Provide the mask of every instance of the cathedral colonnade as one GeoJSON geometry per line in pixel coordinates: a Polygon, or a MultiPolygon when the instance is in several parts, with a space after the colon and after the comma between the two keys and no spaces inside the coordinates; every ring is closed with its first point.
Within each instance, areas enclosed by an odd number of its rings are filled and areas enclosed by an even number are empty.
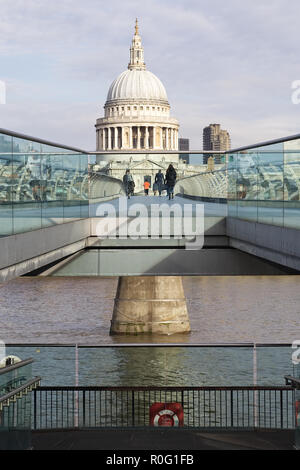
{"type": "Polygon", "coordinates": [[[107,126],[97,129],[97,149],[105,151],[114,150],[124,150],[128,149],[145,150],[149,149],[156,150],[178,150],[178,129],[173,127],[147,125],[119,126],[116,125],[112,126],[107,126]]]}

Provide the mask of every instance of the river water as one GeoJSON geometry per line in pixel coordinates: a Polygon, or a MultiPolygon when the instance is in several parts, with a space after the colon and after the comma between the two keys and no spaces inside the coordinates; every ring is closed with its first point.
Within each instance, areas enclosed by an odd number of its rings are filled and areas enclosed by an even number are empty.
{"type": "Polygon", "coordinates": [[[293,373],[291,342],[300,338],[299,320],[300,300],[300,276],[242,276],[238,277],[183,277],[183,283],[189,312],[192,332],[188,334],[167,336],[152,335],[134,336],[109,336],[109,328],[117,282],[117,278],[75,277],[22,277],[0,285],[0,339],[7,344],[7,353],[16,354],[23,358],[34,357],[33,374],[42,376],[43,385],[228,385],[251,385],[256,379],[259,384],[284,385],[284,375],[293,373]],[[258,346],[255,354],[252,346],[244,343],[268,343],[258,346]],[[167,347],[152,346],[166,342],[167,347]],[[153,343],[146,347],[140,343],[153,343]],[[137,347],[132,347],[132,343],[139,343],[137,347]],[[179,344],[173,347],[170,343],[179,344]]]}
{"type": "Polygon", "coordinates": [[[0,285],[0,338],[7,343],[75,343],[89,345],[98,345],[129,342],[150,343],[242,343],[246,342],[267,343],[289,343],[296,339],[300,339],[300,276],[235,276],[231,277],[213,276],[196,277],[183,277],[183,282],[192,330],[189,334],[165,336],[156,335],[128,336],[109,336],[109,329],[118,278],[77,277],[22,277],[0,285]]]}

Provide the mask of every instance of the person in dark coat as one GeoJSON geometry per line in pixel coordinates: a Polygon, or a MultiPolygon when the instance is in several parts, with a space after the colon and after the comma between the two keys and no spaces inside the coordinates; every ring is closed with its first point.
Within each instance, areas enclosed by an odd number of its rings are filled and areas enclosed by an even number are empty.
{"type": "Polygon", "coordinates": [[[174,188],[176,181],[177,174],[175,169],[172,164],[170,164],[166,172],[165,183],[167,187],[167,193],[169,197],[169,200],[174,198],[174,188]]]}
{"type": "Polygon", "coordinates": [[[125,174],[123,177],[123,182],[125,189],[126,194],[128,198],[129,199],[132,194],[133,196],[135,184],[133,178],[132,174],[131,174],[129,169],[127,169],[125,174]]]}
{"type": "Polygon", "coordinates": [[[164,183],[164,176],[161,170],[161,168],[155,176],[155,184],[157,184],[157,189],[159,193],[159,195],[160,197],[163,189],[164,183]]]}

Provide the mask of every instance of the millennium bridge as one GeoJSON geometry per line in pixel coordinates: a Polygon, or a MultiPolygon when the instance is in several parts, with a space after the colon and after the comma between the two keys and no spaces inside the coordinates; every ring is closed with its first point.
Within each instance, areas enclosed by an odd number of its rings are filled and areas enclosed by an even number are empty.
{"type": "MultiPolygon", "coordinates": [[[[112,329],[113,333],[156,331],[171,333],[190,330],[180,277],[186,275],[237,275],[282,274],[300,271],[300,136],[297,135],[232,150],[221,155],[222,166],[210,171],[203,165],[202,172],[178,179],[175,188],[175,200],[168,201],[165,197],[137,195],[127,201],[122,181],[92,169],[96,153],[61,145],[0,129],[0,280],[5,281],[30,273],[55,276],[64,275],[120,276],[112,329]],[[132,313],[135,302],[137,314],[132,313]]],[[[190,156],[202,164],[203,152],[189,151],[190,156]]]]}
{"type": "MultiPolygon", "coordinates": [[[[175,188],[175,199],[170,201],[165,197],[136,195],[128,200],[121,180],[94,169],[95,153],[0,129],[0,281],[5,282],[23,275],[52,276],[119,276],[119,281],[111,325],[111,334],[173,333],[189,331],[189,321],[181,280],[182,275],[268,275],[300,273],[300,134],[231,150],[221,155],[222,165],[215,170],[203,166],[200,173],[178,179],[175,188]]],[[[7,429],[15,423],[18,403],[22,403],[20,419],[28,429],[43,430],[50,428],[93,428],[122,427],[149,426],[148,410],[153,401],[175,401],[182,404],[190,428],[205,429],[218,427],[226,429],[295,429],[299,399],[299,379],[289,376],[281,387],[244,386],[220,387],[56,387],[40,387],[41,377],[34,377],[27,371],[32,360],[24,360],[17,364],[7,364],[2,371],[2,388],[0,392],[0,406],[1,426],[7,429]],[[218,419],[211,421],[212,406],[218,419]]],[[[189,156],[202,164],[203,151],[189,151],[189,156]]]]}

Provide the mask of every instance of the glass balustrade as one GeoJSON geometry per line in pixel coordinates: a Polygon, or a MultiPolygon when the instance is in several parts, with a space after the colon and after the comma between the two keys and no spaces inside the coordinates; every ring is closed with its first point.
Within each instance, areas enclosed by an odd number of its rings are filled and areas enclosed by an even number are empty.
{"type": "MultiPolygon", "coordinates": [[[[95,215],[95,204],[104,200],[114,198],[124,194],[122,182],[123,167],[114,155],[115,174],[106,174],[103,168],[95,163],[96,159],[95,155],[28,138],[21,138],[14,134],[0,133],[0,236],[4,236],[24,232],[95,215]]],[[[190,166],[183,163],[185,155],[175,154],[179,158],[177,183],[175,189],[176,194],[189,199],[198,199],[208,202],[226,203],[226,215],[245,220],[284,227],[300,228],[300,138],[287,139],[257,147],[253,146],[240,150],[211,155],[191,151],[188,156],[190,166]]],[[[135,176],[137,189],[141,186],[145,175],[139,172],[135,176]]],[[[138,155],[147,159],[149,154],[138,155]]],[[[130,162],[133,156],[127,155],[130,162]]]]}
{"type": "Polygon", "coordinates": [[[32,375],[32,360],[27,361],[23,361],[19,363],[15,363],[17,365],[4,368],[0,368],[0,398],[13,390],[18,388],[31,379],[32,375]]]}
{"type": "Polygon", "coordinates": [[[28,139],[0,133],[0,236],[4,236],[29,231],[88,216],[88,155],[78,152],[28,139]]]}
{"type": "Polygon", "coordinates": [[[288,139],[256,147],[251,147],[238,151],[233,151],[218,155],[218,165],[208,161],[206,170],[190,176],[186,176],[178,181],[176,187],[178,193],[185,197],[194,198],[215,202],[222,200],[227,203],[227,215],[233,217],[253,222],[300,229],[300,138],[288,139]]]}

